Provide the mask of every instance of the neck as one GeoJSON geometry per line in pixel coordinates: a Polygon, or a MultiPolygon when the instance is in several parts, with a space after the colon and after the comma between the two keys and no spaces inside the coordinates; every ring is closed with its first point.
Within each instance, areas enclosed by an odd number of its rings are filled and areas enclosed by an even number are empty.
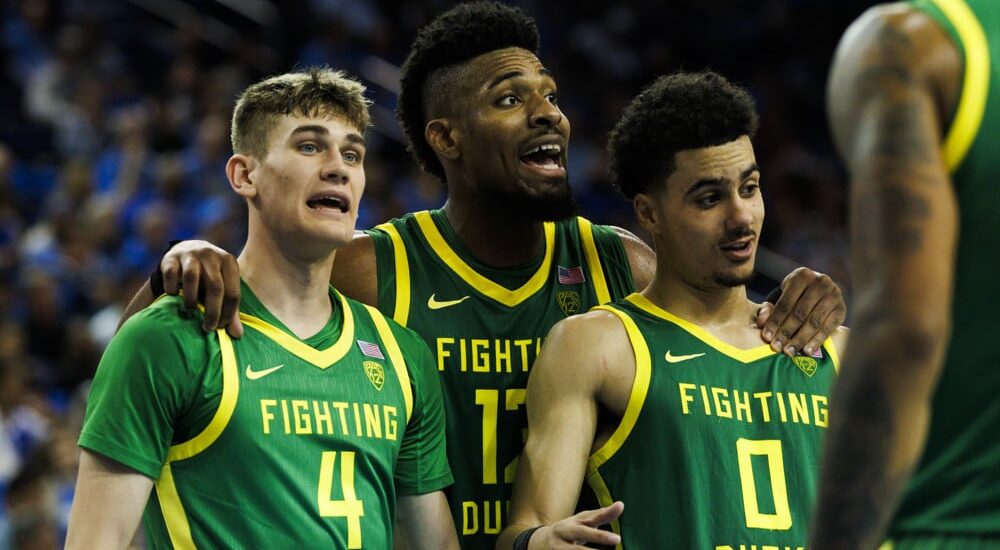
{"type": "Polygon", "coordinates": [[[745,286],[729,287],[718,285],[696,286],[658,268],[654,281],[640,293],[655,304],[671,313],[697,325],[730,344],[743,348],[763,344],[753,320],[758,306],[748,299],[745,286]]]}
{"type": "Polygon", "coordinates": [[[297,256],[287,247],[280,247],[272,235],[261,232],[251,232],[246,245],[238,260],[241,276],[267,309],[299,338],[307,338],[317,333],[329,320],[333,307],[328,297],[328,288],[330,281],[335,251],[331,250],[327,257],[307,259],[297,256]]]}
{"type": "Polygon", "coordinates": [[[482,201],[467,200],[460,196],[450,195],[443,209],[453,229],[462,243],[480,263],[501,268],[523,265],[537,256],[545,245],[543,222],[519,218],[486,204],[482,201]]]}

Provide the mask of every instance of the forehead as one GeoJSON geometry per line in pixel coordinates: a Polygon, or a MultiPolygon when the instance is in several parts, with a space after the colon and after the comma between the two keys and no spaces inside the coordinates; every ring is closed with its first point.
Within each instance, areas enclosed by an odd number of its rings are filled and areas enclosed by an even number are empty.
{"type": "Polygon", "coordinates": [[[497,79],[505,75],[517,73],[524,76],[550,76],[548,72],[535,54],[522,48],[511,47],[486,53],[478,56],[467,62],[465,72],[470,84],[479,89],[487,88],[497,79]]]}
{"type": "Polygon", "coordinates": [[[668,178],[668,187],[678,188],[669,184],[676,182],[681,185],[707,179],[731,180],[737,183],[741,174],[749,167],[755,164],[755,155],[750,138],[745,135],[730,142],[715,146],[678,151],[675,155],[675,170],[668,178]]]}
{"type": "Polygon", "coordinates": [[[279,116],[272,127],[270,134],[271,141],[283,141],[301,133],[309,132],[314,133],[325,133],[334,138],[342,138],[352,134],[361,136],[363,132],[345,116],[337,113],[321,113],[314,116],[308,116],[297,114],[279,116]]]}

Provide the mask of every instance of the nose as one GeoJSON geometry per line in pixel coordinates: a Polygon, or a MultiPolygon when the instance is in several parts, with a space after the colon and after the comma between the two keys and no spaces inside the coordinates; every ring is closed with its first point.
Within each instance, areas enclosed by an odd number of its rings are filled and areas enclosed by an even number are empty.
{"type": "Polygon", "coordinates": [[[321,176],[323,180],[338,184],[345,184],[349,183],[349,173],[342,156],[339,152],[335,151],[330,156],[326,163],[322,167],[322,171],[321,176]]]}
{"type": "Polygon", "coordinates": [[[741,197],[738,193],[730,203],[729,215],[727,221],[730,229],[734,229],[744,227],[751,227],[754,221],[755,201],[759,200],[759,196],[749,197],[741,197]]]}
{"type": "Polygon", "coordinates": [[[563,119],[563,115],[560,108],[543,96],[536,103],[535,107],[531,112],[529,120],[532,127],[553,127],[559,125],[563,119]]]}

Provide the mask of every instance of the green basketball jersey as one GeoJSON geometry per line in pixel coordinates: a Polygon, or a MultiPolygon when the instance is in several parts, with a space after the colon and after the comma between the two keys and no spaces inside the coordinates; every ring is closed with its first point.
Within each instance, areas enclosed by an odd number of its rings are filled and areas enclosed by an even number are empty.
{"type": "Polygon", "coordinates": [[[187,314],[180,298],[164,297],[129,321],[111,342],[94,379],[79,445],[131,467],[156,481],[144,514],[144,523],[150,548],[391,548],[396,494],[421,494],[441,489],[451,481],[445,455],[443,406],[429,351],[420,337],[388,320],[375,310],[330,291],[335,313],[322,331],[304,341],[296,337],[264,308],[246,285],[242,288],[241,320],[246,328],[243,338],[232,341],[223,330],[206,336],[200,329],[198,315],[187,314]]]}
{"type": "Polygon", "coordinates": [[[449,501],[463,549],[491,548],[506,521],[517,458],[523,446],[526,427],[524,404],[528,373],[545,336],[558,320],[628,294],[632,286],[631,270],[619,236],[607,227],[594,226],[582,217],[545,225],[545,249],[530,265],[512,269],[493,269],[476,262],[460,243],[441,211],[414,213],[380,226],[370,233],[375,240],[379,281],[379,309],[425,338],[434,354],[443,387],[448,423],[448,454],[456,482],[449,490],[449,501]]]}
{"type": "Polygon", "coordinates": [[[906,492],[892,527],[893,536],[917,533],[989,534],[1000,537],[1000,338],[1000,327],[995,314],[1000,301],[1000,136],[1000,4],[995,0],[927,0],[913,3],[947,30],[961,50],[965,65],[960,101],[946,137],[944,151],[958,199],[960,219],[953,298],[951,340],[935,396],[926,450],[906,492]]]}
{"type": "Polygon", "coordinates": [[[587,480],[603,506],[622,499],[626,511],[611,527],[622,536],[622,547],[630,550],[671,548],[699,550],[805,549],[810,516],[817,490],[821,444],[827,428],[829,396],[839,359],[830,339],[816,357],[798,356],[793,359],[773,352],[766,344],[746,351],[726,344],[702,329],[659,308],[638,293],[601,308],[613,313],[623,322],[636,357],[636,373],[625,415],[607,442],[592,455],[587,465],[587,480]]]}

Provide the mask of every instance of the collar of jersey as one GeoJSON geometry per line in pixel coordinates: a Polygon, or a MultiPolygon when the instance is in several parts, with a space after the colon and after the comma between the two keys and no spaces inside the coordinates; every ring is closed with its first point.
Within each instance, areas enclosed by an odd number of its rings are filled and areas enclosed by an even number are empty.
{"type": "Polygon", "coordinates": [[[681,318],[661,308],[639,293],[634,293],[626,297],[626,300],[638,308],[654,316],[665,320],[677,325],[717,351],[742,363],[750,363],[771,355],[777,354],[766,344],[748,349],[741,349],[723,341],[699,326],[681,318]]]}
{"type": "Polygon", "coordinates": [[[326,369],[344,357],[351,348],[354,332],[354,323],[352,311],[345,298],[331,287],[331,292],[338,300],[343,317],[340,335],[334,344],[323,350],[318,350],[307,344],[296,336],[256,316],[241,312],[240,319],[244,326],[251,328],[259,332],[299,358],[321,369],[326,369]]]}
{"type": "Polygon", "coordinates": [[[533,275],[519,288],[511,290],[489,279],[478,272],[461,258],[457,252],[451,247],[437,226],[429,211],[422,211],[413,215],[434,253],[459,277],[482,294],[509,307],[516,306],[543,288],[548,280],[553,259],[555,235],[555,224],[551,222],[544,222],[545,244],[545,252],[541,263],[533,275]]]}

